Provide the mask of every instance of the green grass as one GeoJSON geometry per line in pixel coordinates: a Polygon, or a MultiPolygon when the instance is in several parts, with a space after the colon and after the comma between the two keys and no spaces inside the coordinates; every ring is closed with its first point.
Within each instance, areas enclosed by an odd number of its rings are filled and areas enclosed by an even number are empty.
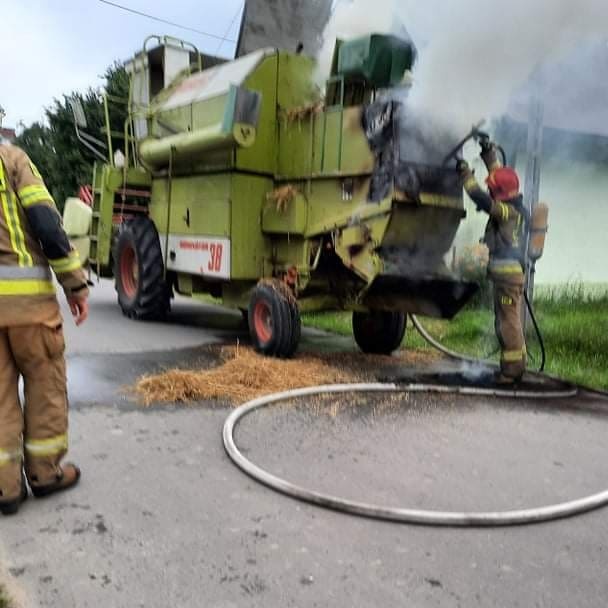
{"type": "MultiPolygon", "coordinates": [[[[546,372],[591,387],[608,390],[608,285],[597,285],[591,286],[576,284],[574,285],[540,287],[536,290],[535,301],[536,314],[543,333],[547,352],[546,372]]],[[[423,319],[424,324],[431,334],[451,349],[477,357],[496,357],[498,346],[494,333],[492,310],[485,308],[467,308],[451,321],[423,319]]],[[[346,313],[304,314],[303,320],[306,325],[343,335],[351,335],[351,313],[346,313]]],[[[528,338],[530,356],[529,367],[539,366],[540,350],[536,337],[532,330],[528,338]]],[[[410,326],[405,341],[406,347],[426,350],[430,348],[410,326]]]]}
{"type": "Polygon", "coordinates": [[[5,590],[0,583],[0,608],[11,608],[12,604],[5,590]]]}

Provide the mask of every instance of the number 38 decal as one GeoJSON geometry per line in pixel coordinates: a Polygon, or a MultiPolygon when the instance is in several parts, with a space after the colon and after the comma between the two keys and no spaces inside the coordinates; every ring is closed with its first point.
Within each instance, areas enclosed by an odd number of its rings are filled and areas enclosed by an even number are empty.
{"type": "Polygon", "coordinates": [[[220,242],[216,244],[211,244],[209,249],[210,255],[208,266],[208,270],[211,272],[218,272],[221,270],[223,251],[223,246],[220,242]]]}

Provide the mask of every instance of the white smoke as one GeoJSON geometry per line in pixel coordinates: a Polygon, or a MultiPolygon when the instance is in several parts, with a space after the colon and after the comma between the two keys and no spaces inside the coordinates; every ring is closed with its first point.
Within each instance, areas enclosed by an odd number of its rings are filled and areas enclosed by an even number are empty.
{"type": "Polygon", "coordinates": [[[324,44],[319,58],[320,64],[319,72],[326,77],[329,72],[336,38],[349,38],[372,32],[390,33],[404,23],[419,48],[419,62],[414,71],[415,82],[409,102],[418,114],[424,114],[463,133],[482,118],[489,119],[503,114],[514,91],[526,82],[542,62],[558,57],[581,41],[597,36],[608,37],[608,0],[510,0],[506,3],[487,0],[356,0],[350,2],[343,0],[337,7],[324,33],[324,44]]]}
{"type": "Polygon", "coordinates": [[[351,2],[339,2],[336,6],[331,19],[323,32],[323,44],[318,59],[317,79],[322,86],[330,73],[334,50],[337,39],[347,39],[365,35],[371,33],[389,33],[395,31],[396,5],[396,0],[376,0],[372,2],[364,0],[355,0],[351,2]]]}
{"type": "Polygon", "coordinates": [[[512,0],[502,3],[474,0],[454,0],[446,3],[431,34],[430,44],[421,54],[411,98],[412,105],[463,130],[480,119],[499,116],[506,110],[512,93],[526,82],[542,62],[558,56],[584,39],[608,32],[608,2],[604,0],[512,0]]]}

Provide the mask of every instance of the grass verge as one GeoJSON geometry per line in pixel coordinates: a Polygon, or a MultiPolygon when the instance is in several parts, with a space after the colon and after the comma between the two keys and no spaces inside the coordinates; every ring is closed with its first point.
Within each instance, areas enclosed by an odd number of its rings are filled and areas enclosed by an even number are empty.
{"type": "Polygon", "coordinates": [[[12,604],[4,587],[0,584],[0,608],[12,608],[12,604]]]}
{"type": "MultiPolygon", "coordinates": [[[[608,390],[608,286],[595,286],[590,288],[581,284],[555,287],[538,287],[535,299],[535,311],[544,337],[547,353],[546,371],[577,383],[597,389],[608,390]]],[[[484,308],[467,308],[451,321],[422,319],[430,333],[449,348],[472,356],[497,358],[498,345],[493,328],[494,318],[491,310],[484,308]]],[[[304,315],[303,320],[306,325],[343,335],[352,335],[350,313],[317,313],[304,315]]],[[[406,348],[427,350],[431,348],[410,326],[405,339],[406,348]]],[[[529,368],[537,367],[540,359],[540,349],[533,330],[528,337],[530,356],[529,368]]]]}

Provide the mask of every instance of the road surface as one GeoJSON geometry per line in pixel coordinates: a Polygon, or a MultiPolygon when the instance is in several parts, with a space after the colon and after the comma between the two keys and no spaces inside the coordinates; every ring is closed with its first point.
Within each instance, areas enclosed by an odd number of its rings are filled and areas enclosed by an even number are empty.
{"type": "MultiPolygon", "coordinates": [[[[229,409],[218,403],[141,410],[120,389],[140,373],[177,363],[205,365],[205,343],[247,339],[239,328],[240,316],[179,301],[169,325],[134,323],[123,318],[114,303],[111,289],[107,284],[92,297],[91,322],[79,331],[68,329],[71,399],[71,457],[83,467],[82,484],[73,491],[43,500],[28,500],[17,517],[0,519],[0,557],[31,606],[145,608],[354,607],[594,607],[605,606],[608,595],[608,510],[545,525],[504,529],[437,529],[376,522],[303,505],[258,485],[235,468],[223,452],[220,433],[229,409]]],[[[364,401],[356,408],[339,403],[285,406],[259,413],[245,421],[236,438],[251,458],[294,481],[351,498],[430,508],[497,508],[535,506],[607,488],[606,448],[608,400],[591,396],[579,401],[581,412],[564,403],[548,407],[531,404],[423,397],[383,403],[364,401]]],[[[307,340],[335,348],[348,347],[352,342],[309,333],[307,340]]]]}

